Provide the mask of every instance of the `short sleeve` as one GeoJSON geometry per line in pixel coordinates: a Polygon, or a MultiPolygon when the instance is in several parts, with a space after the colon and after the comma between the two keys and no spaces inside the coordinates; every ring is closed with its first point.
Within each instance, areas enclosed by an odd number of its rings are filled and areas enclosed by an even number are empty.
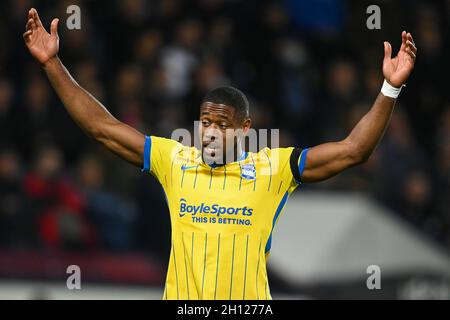
{"type": "Polygon", "coordinates": [[[295,181],[299,184],[303,182],[301,178],[306,165],[306,159],[309,148],[301,149],[303,148],[293,148],[290,158],[290,168],[295,181]]]}
{"type": "Polygon", "coordinates": [[[282,181],[282,186],[287,187],[291,185],[294,185],[294,178],[291,172],[290,165],[290,157],[294,148],[289,147],[287,148],[281,148],[265,149],[264,152],[268,155],[270,164],[270,173],[274,179],[282,181]]]}
{"type": "Polygon", "coordinates": [[[164,174],[167,174],[170,170],[172,160],[176,154],[183,146],[178,142],[174,140],[155,136],[145,136],[145,140],[143,160],[143,165],[142,172],[149,172],[157,178],[161,182],[164,177],[164,174]]]}
{"type": "Polygon", "coordinates": [[[306,164],[306,156],[308,149],[297,148],[291,147],[286,148],[275,148],[270,150],[270,156],[272,167],[272,174],[277,176],[283,183],[284,186],[290,186],[294,188],[300,184],[301,184],[301,176],[303,172],[304,168],[306,164]]]}

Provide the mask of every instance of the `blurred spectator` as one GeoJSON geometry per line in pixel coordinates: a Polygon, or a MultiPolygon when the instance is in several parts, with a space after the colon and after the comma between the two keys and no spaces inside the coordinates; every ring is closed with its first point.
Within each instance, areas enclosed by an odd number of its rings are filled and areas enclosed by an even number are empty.
{"type": "MultiPolygon", "coordinates": [[[[407,121],[405,113],[401,109],[401,105],[400,108],[395,111],[392,117],[390,126],[387,130],[383,143],[380,147],[381,155],[381,174],[386,185],[395,186],[403,186],[400,188],[389,188],[385,189],[385,193],[383,198],[397,210],[401,212],[402,204],[404,204],[403,197],[404,186],[407,188],[405,181],[411,179],[410,175],[414,172],[424,170],[426,161],[424,156],[417,147],[413,139],[412,133],[407,121]]],[[[413,179],[412,182],[418,181],[413,179]]]]}
{"type": "Polygon", "coordinates": [[[21,151],[23,156],[28,159],[32,157],[35,147],[42,143],[47,142],[54,136],[53,128],[55,124],[53,117],[54,111],[50,107],[50,88],[48,84],[41,75],[32,78],[27,84],[23,93],[23,100],[20,106],[15,110],[13,119],[14,125],[12,131],[15,137],[16,142],[21,151]]]}
{"type": "Polygon", "coordinates": [[[101,247],[106,249],[115,251],[122,250],[130,250],[133,243],[132,227],[137,215],[135,206],[131,203],[122,199],[118,196],[105,190],[103,183],[103,168],[100,160],[95,155],[87,155],[82,158],[79,166],[78,173],[80,188],[86,200],[86,208],[90,221],[92,221],[100,239],[101,247]]]}
{"type": "Polygon", "coordinates": [[[30,210],[32,210],[34,216],[38,227],[41,244],[44,248],[53,249],[84,249],[90,245],[92,245],[95,240],[92,228],[87,222],[85,214],[85,203],[80,193],[63,175],[61,171],[64,165],[60,151],[54,147],[50,146],[43,146],[37,153],[33,169],[25,178],[25,194],[31,202],[30,210]]]}
{"type": "Polygon", "coordinates": [[[1,141],[6,142],[11,140],[13,127],[11,123],[11,114],[12,110],[11,110],[13,102],[13,95],[14,93],[12,85],[7,79],[0,78],[0,136],[1,141]]]}
{"type": "Polygon", "coordinates": [[[437,175],[436,193],[437,209],[440,214],[440,216],[445,225],[446,236],[445,237],[445,243],[450,247],[450,196],[449,198],[450,190],[450,104],[447,104],[447,107],[443,113],[436,137],[438,149],[437,158],[437,164],[436,177],[437,175]]]}
{"type": "Polygon", "coordinates": [[[27,201],[22,189],[21,172],[19,157],[14,150],[5,147],[0,150],[0,246],[4,246],[18,248],[24,246],[29,246],[36,242],[36,237],[35,226],[32,218],[27,210],[26,201],[27,201]]]}
{"type": "Polygon", "coordinates": [[[162,65],[167,75],[166,80],[166,90],[169,96],[173,97],[175,99],[181,99],[187,94],[190,86],[191,85],[190,80],[193,70],[198,64],[199,42],[202,36],[202,30],[200,22],[194,19],[189,19],[182,22],[176,27],[175,38],[173,45],[164,49],[162,53],[162,65]]]}

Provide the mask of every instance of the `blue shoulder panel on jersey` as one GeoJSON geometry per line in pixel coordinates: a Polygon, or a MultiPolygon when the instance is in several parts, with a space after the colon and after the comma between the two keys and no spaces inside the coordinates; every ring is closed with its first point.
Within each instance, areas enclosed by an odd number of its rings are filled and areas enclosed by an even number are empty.
{"type": "Polygon", "coordinates": [[[150,170],[150,164],[151,146],[151,137],[147,136],[145,136],[144,153],[143,166],[142,171],[145,172],[149,172],[150,170]]]}
{"type": "Polygon", "coordinates": [[[302,175],[305,167],[306,161],[307,151],[308,153],[309,149],[310,148],[307,148],[303,150],[300,156],[299,165],[299,170],[300,178],[302,175]]]}

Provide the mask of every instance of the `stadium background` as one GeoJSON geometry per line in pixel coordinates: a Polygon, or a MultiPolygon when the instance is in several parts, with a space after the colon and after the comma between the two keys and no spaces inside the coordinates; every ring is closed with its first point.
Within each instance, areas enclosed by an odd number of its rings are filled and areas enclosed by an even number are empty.
{"type": "MultiPolygon", "coordinates": [[[[50,1],[13,0],[0,2],[0,296],[19,288],[42,288],[48,284],[65,285],[67,264],[82,266],[83,282],[101,287],[114,286],[156,290],[156,294],[146,296],[158,298],[164,279],[170,243],[169,219],[162,191],[157,182],[104,150],[86,137],[68,116],[49,85],[41,68],[27,52],[22,39],[28,9],[36,6],[47,29],[52,17],[60,17],[60,57],[78,82],[105,104],[116,117],[146,133],[168,137],[175,128],[192,129],[202,95],[217,85],[230,84],[243,90],[251,99],[251,114],[255,128],[281,128],[281,145],[312,146],[322,142],[343,138],[374,101],[382,82],[383,41],[388,40],[398,50],[402,29],[412,32],[419,50],[415,69],[402,94],[383,142],[368,162],[324,183],[304,186],[305,192],[366,195],[448,256],[450,244],[450,103],[448,86],[449,58],[450,1],[353,1],[335,0],[235,1],[231,0],[155,1],[133,0],[109,1],[50,1]],[[81,30],[69,30],[65,27],[66,9],[71,3],[81,7],[81,30]],[[381,30],[368,30],[366,9],[372,3],[381,7],[381,30]]],[[[323,291],[299,286],[286,288],[289,281],[273,268],[269,270],[274,297],[347,298],[345,284],[337,284],[324,296],[323,291]]],[[[23,297],[49,297],[38,289],[23,297]]],[[[121,298],[135,297],[124,290],[121,298]]]]}

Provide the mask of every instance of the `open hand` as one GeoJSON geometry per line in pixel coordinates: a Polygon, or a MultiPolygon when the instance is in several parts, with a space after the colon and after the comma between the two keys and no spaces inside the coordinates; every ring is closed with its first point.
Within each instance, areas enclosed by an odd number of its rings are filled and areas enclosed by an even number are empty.
{"type": "Polygon", "coordinates": [[[402,33],[402,43],[399,51],[396,57],[392,58],[392,48],[389,42],[384,42],[384,48],[385,54],[383,64],[383,74],[386,80],[394,87],[398,88],[405,84],[414,67],[415,61],[416,59],[417,49],[415,45],[411,34],[404,31],[402,33]]]}
{"type": "Polygon", "coordinates": [[[53,19],[50,28],[50,35],[44,28],[36,10],[33,7],[28,13],[28,20],[26,26],[26,31],[23,35],[25,43],[32,55],[42,64],[44,64],[57,55],[59,50],[59,38],[57,32],[57,28],[59,19],[53,19]]]}

